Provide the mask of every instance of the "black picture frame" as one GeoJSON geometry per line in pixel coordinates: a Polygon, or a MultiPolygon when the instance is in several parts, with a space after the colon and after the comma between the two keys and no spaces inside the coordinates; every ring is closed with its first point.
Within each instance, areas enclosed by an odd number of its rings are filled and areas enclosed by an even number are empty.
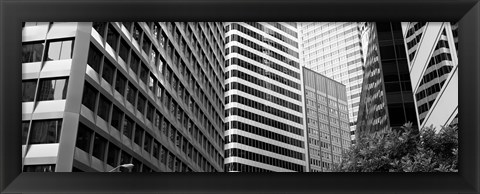
{"type": "Polygon", "coordinates": [[[248,192],[263,193],[407,193],[480,193],[479,167],[480,141],[479,135],[480,125],[480,84],[480,3],[476,0],[467,0],[455,1],[449,0],[409,1],[391,0],[299,0],[295,1],[277,0],[148,0],[135,1],[131,0],[117,1],[100,0],[94,1],[64,0],[2,0],[0,4],[1,23],[0,40],[0,108],[0,192],[5,193],[41,192],[45,193],[62,192],[76,192],[145,193],[150,192],[243,193],[248,192]],[[459,173],[453,173],[141,173],[21,173],[21,86],[21,21],[133,21],[459,21],[459,101],[459,173]]]}

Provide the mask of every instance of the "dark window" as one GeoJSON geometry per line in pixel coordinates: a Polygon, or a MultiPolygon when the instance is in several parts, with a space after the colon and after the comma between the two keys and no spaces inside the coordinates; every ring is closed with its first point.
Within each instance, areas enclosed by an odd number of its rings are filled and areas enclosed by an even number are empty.
{"type": "Polygon", "coordinates": [[[143,34],[143,39],[142,48],[144,52],[148,54],[149,52],[150,47],[151,43],[146,34],[143,34]]]}
{"type": "Polygon", "coordinates": [[[39,92],[38,93],[38,101],[51,100],[61,100],[66,98],[68,79],[66,78],[59,78],[57,79],[46,79],[40,80],[39,92]]]}
{"type": "Polygon", "coordinates": [[[147,81],[149,73],[149,71],[147,67],[142,63],[142,65],[140,67],[140,80],[144,82],[142,83],[148,83],[147,81]]]}
{"type": "Polygon", "coordinates": [[[90,148],[91,144],[92,136],[93,133],[91,129],[80,123],[79,124],[78,130],[77,134],[76,147],[88,153],[90,152],[90,148]]]}
{"type": "Polygon", "coordinates": [[[141,144],[142,142],[143,134],[144,130],[138,125],[137,124],[135,131],[134,143],[135,143],[140,146],[143,144],[141,144]]]}
{"type": "Polygon", "coordinates": [[[94,141],[92,156],[93,156],[103,161],[105,160],[105,155],[107,140],[99,135],[100,134],[95,134],[94,141]]]}
{"type": "Polygon", "coordinates": [[[86,83],[85,83],[83,95],[82,100],[82,104],[84,105],[92,111],[94,111],[95,107],[96,98],[97,92],[90,84],[86,83]]]}
{"type": "Polygon", "coordinates": [[[114,28],[114,26],[110,24],[108,30],[107,38],[107,42],[115,51],[117,50],[117,46],[119,35],[114,28]]]}
{"type": "Polygon", "coordinates": [[[159,142],[155,141],[153,143],[153,150],[152,148],[153,156],[154,158],[159,159],[159,142]]]}
{"type": "Polygon", "coordinates": [[[97,112],[98,116],[99,116],[103,119],[108,122],[110,110],[111,103],[106,97],[102,96],[100,96],[100,98],[97,112]]]}
{"type": "Polygon", "coordinates": [[[117,167],[115,166],[119,165],[118,162],[120,153],[120,149],[112,143],[110,143],[108,149],[107,164],[108,164],[113,167],[117,167]]]}
{"type": "Polygon", "coordinates": [[[140,26],[139,28],[138,24],[135,23],[132,34],[134,39],[136,40],[138,44],[140,44],[140,40],[142,32],[140,26]]]}
{"type": "Polygon", "coordinates": [[[145,108],[146,98],[139,94],[137,102],[137,110],[140,111],[141,114],[144,114],[145,112],[145,108]]]}
{"type": "Polygon", "coordinates": [[[55,164],[50,164],[52,165],[25,165],[23,169],[23,172],[55,172],[55,164]]]}
{"type": "Polygon", "coordinates": [[[125,92],[126,80],[125,76],[122,75],[120,71],[117,71],[116,81],[115,85],[115,89],[123,96],[125,92]]]}
{"type": "Polygon", "coordinates": [[[136,74],[138,73],[138,69],[140,61],[139,57],[133,52],[132,53],[132,54],[130,58],[130,69],[136,74]]]}
{"type": "Polygon", "coordinates": [[[121,39],[120,44],[119,55],[123,60],[125,62],[127,61],[129,52],[129,48],[130,48],[128,44],[127,44],[125,40],[121,39]]]}
{"type": "Polygon", "coordinates": [[[91,44],[90,47],[87,62],[88,65],[97,72],[99,72],[100,68],[100,66],[102,58],[102,53],[97,49],[95,45],[91,44]]]}
{"type": "Polygon", "coordinates": [[[149,121],[153,121],[153,114],[155,109],[153,105],[150,103],[149,102],[147,108],[147,112],[146,116],[149,121]]]}
{"type": "Polygon", "coordinates": [[[132,84],[128,84],[127,91],[127,99],[133,106],[135,103],[136,95],[136,91],[137,92],[135,88],[132,84]]]}
{"type": "Polygon", "coordinates": [[[151,152],[152,140],[152,136],[150,134],[146,133],[145,132],[144,147],[143,146],[144,150],[148,152],[149,153],[151,152]]]}
{"type": "Polygon", "coordinates": [[[32,43],[23,43],[22,48],[22,63],[34,62],[38,62],[42,60],[42,54],[44,47],[44,43],[42,42],[34,42],[32,43]]]}
{"type": "Polygon", "coordinates": [[[26,80],[22,81],[22,102],[29,102],[34,101],[35,93],[36,88],[37,80],[26,80]]]}
{"type": "Polygon", "coordinates": [[[380,49],[380,55],[382,60],[393,59],[395,59],[395,53],[394,46],[381,46],[380,49]]]}
{"type": "Polygon", "coordinates": [[[25,145],[26,143],[27,138],[28,134],[28,131],[30,122],[28,121],[22,121],[22,145],[25,145]]]}
{"type": "Polygon", "coordinates": [[[113,64],[108,60],[105,60],[104,63],[103,67],[102,78],[106,81],[111,85],[113,84],[113,80],[115,68],[113,64]]]}
{"type": "Polygon", "coordinates": [[[56,60],[71,59],[73,54],[73,40],[65,40],[61,41],[53,41],[48,43],[48,45],[45,59],[48,61],[56,60]]]}
{"type": "Polygon", "coordinates": [[[142,163],[136,159],[134,157],[132,160],[132,164],[134,165],[131,171],[134,172],[139,172],[141,171],[142,163]]]}
{"type": "MultiPolygon", "coordinates": [[[[131,156],[127,153],[124,151],[122,151],[120,162],[120,164],[130,164],[132,160],[132,156],[131,156]]],[[[130,172],[130,169],[126,168],[120,168],[119,171],[124,172],[130,172]]]]}
{"type": "Polygon", "coordinates": [[[100,36],[104,37],[105,36],[105,32],[107,24],[106,22],[93,22],[93,25],[92,25],[95,30],[100,34],[100,36]]]}
{"type": "Polygon", "coordinates": [[[121,125],[123,114],[123,112],[115,106],[113,108],[112,115],[111,126],[118,130],[120,130],[122,125],[121,125]]]}
{"type": "Polygon", "coordinates": [[[128,32],[130,32],[131,31],[132,23],[133,22],[123,22],[122,21],[123,27],[124,25],[128,32]]]}
{"type": "Polygon", "coordinates": [[[128,138],[131,139],[132,137],[132,135],[134,123],[131,119],[126,116],[125,117],[123,124],[123,129],[122,133],[128,138]]]}

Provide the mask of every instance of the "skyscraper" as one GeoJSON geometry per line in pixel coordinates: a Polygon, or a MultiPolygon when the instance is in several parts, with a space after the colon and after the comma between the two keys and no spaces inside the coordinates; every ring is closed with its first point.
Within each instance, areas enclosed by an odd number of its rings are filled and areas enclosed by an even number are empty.
{"type": "Polygon", "coordinates": [[[349,124],[351,132],[351,140],[355,139],[354,133],[356,126],[358,112],[358,108],[360,101],[360,95],[363,77],[362,67],[363,63],[360,24],[356,22],[300,22],[301,41],[301,59],[304,66],[343,84],[346,85],[349,116],[349,124]]]}
{"type": "Polygon", "coordinates": [[[458,117],[458,51],[458,35],[457,31],[458,27],[458,23],[442,22],[404,22],[402,25],[403,35],[409,59],[408,61],[411,79],[411,85],[413,89],[417,114],[418,114],[418,122],[420,127],[429,126],[434,125],[438,131],[441,126],[458,123],[458,117]]]}
{"type": "Polygon", "coordinates": [[[339,164],[343,153],[347,151],[351,144],[350,133],[350,128],[348,124],[348,114],[347,103],[346,86],[340,83],[307,68],[303,67],[303,75],[305,98],[305,103],[307,126],[309,162],[311,172],[319,172],[330,171],[334,164],[339,164]]]}
{"type": "Polygon", "coordinates": [[[366,23],[364,30],[367,32],[363,33],[368,36],[366,60],[364,67],[364,74],[359,111],[357,127],[357,139],[364,134],[373,133],[390,128],[398,129],[407,122],[412,122],[413,127],[418,127],[408,65],[400,23],[380,23],[366,23]]]}
{"type": "Polygon", "coordinates": [[[249,22],[245,23],[225,23],[226,33],[226,79],[225,84],[226,92],[225,96],[226,108],[225,118],[226,124],[225,141],[225,170],[231,172],[245,171],[250,172],[261,172],[278,171],[287,172],[294,171],[303,172],[308,171],[303,105],[302,98],[301,73],[298,50],[298,35],[296,23],[249,22]]]}
{"type": "Polygon", "coordinates": [[[23,24],[22,86],[23,96],[22,100],[23,162],[23,171],[54,171],[58,172],[95,171],[105,172],[123,164],[133,164],[132,172],[156,172],[223,171],[223,129],[224,105],[223,90],[224,38],[223,25],[219,23],[112,22],[106,23],[27,22],[23,24]]]}

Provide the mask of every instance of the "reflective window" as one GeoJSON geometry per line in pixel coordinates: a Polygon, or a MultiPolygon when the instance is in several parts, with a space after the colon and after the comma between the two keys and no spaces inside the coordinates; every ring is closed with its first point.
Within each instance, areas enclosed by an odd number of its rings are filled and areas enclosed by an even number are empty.
{"type": "Polygon", "coordinates": [[[123,136],[124,134],[127,138],[131,139],[132,138],[134,122],[127,116],[125,114],[125,118],[123,124],[123,132],[122,130],[123,136]]]}
{"type": "Polygon", "coordinates": [[[141,29],[138,25],[138,24],[135,23],[132,34],[133,38],[137,41],[138,44],[142,43],[140,41],[141,33],[142,33],[141,29]]]}
{"type": "Polygon", "coordinates": [[[96,97],[97,93],[98,93],[90,84],[86,83],[85,83],[83,95],[82,100],[82,104],[88,108],[92,111],[95,109],[96,97]]]}
{"type": "Polygon", "coordinates": [[[123,114],[123,112],[115,106],[113,108],[112,115],[111,126],[118,130],[120,130],[123,114]]]}
{"type": "Polygon", "coordinates": [[[128,84],[127,91],[127,101],[129,101],[133,106],[135,103],[136,95],[136,91],[135,87],[131,84],[128,84]]]}
{"type": "Polygon", "coordinates": [[[138,69],[140,61],[139,57],[135,54],[134,55],[133,51],[130,59],[130,69],[136,74],[138,73],[138,69]]]}
{"type": "Polygon", "coordinates": [[[44,43],[42,42],[32,42],[30,43],[23,43],[22,46],[22,63],[34,62],[38,62],[42,60],[42,54],[44,47],[44,43]]]}
{"type": "Polygon", "coordinates": [[[38,95],[38,101],[55,100],[61,100],[66,98],[68,79],[66,78],[59,78],[57,79],[44,79],[40,80],[39,90],[38,95]]]}
{"type": "Polygon", "coordinates": [[[105,60],[104,63],[103,67],[102,78],[106,81],[111,85],[113,84],[113,80],[115,68],[113,64],[108,60],[105,60]]]}
{"type": "Polygon", "coordinates": [[[102,161],[105,161],[105,154],[107,142],[107,140],[98,134],[95,134],[94,141],[92,156],[96,157],[97,158],[102,161]]]}
{"type": "Polygon", "coordinates": [[[59,142],[60,134],[61,130],[62,120],[58,119],[56,120],[34,120],[32,123],[32,128],[29,136],[29,144],[38,144],[53,143],[57,143],[59,142]]]}
{"type": "Polygon", "coordinates": [[[100,68],[100,66],[103,54],[102,56],[102,54],[92,43],[90,46],[87,62],[88,65],[97,72],[99,72],[100,68]]]}
{"type": "Polygon", "coordinates": [[[45,60],[48,61],[56,60],[71,59],[73,54],[73,40],[65,40],[61,41],[53,41],[48,43],[48,45],[45,60]]]}
{"type": "Polygon", "coordinates": [[[125,92],[126,83],[126,79],[125,76],[122,75],[120,71],[117,71],[116,81],[115,86],[115,90],[117,91],[123,96],[125,92]]]}
{"type": "Polygon", "coordinates": [[[76,147],[88,153],[90,152],[90,149],[93,131],[84,125],[80,123],[79,124],[78,130],[77,134],[76,147]]]}
{"type": "Polygon", "coordinates": [[[128,56],[130,47],[129,46],[126,42],[125,40],[121,39],[120,44],[119,55],[123,60],[124,61],[126,62],[128,60],[128,56]]]}
{"type": "Polygon", "coordinates": [[[119,35],[116,31],[113,25],[111,24],[110,23],[108,30],[107,38],[107,42],[116,52],[117,50],[117,46],[119,35]]]}
{"type": "Polygon", "coordinates": [[[138,100],[137,103],[137,110],[140,111],[141,114],[144,114],[145,110],[145,108],[146,98],[139,94],[138,100]]]}
{"type": "Polygon", "coordinates": [[[109,117],[110,111],[111,102],[105,97],[104,96],[100,96],[99,104],[98,106],[97,115],[106,121],[108,121],[109,117]]]}
{"type": "Polygon", "coordinates": [[[23,80],[22,83],[22,102],[29,102],[34,101],[35,93],[36,88],[37,80],[23,80]]]}
{"type": "Polygon", "coordinates": [[[140,68],[140,80],[144,83],[148,83],[147,81],[149,73],[149,71],[147,67],[142,63],[141,67],[140,68]]]}

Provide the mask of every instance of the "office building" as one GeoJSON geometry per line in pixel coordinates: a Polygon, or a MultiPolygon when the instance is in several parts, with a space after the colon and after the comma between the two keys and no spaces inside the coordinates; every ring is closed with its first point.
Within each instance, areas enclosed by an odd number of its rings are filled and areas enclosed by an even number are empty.
{"type": "Polygon", "coordinates": [[[338,164],[341,162],[342,154],[348,150],[351,144],[349,121],[348,115],[346,86],[338,82],[307,68],[303,67],[303,77],[305,97],[305,109],[307,123],[308,145],[310,172],[326,172],[330,171],[334,164],[338,164]]]}
{"type": "Polygon", "coordinates": [[[411,85],[413,89],[416,111],[417,111],[419,127],[424,127],[433,125],[437,131],[443,126],[458,123],[458,49],[458,23],[442,22],[404,22],[402,25],[403,35],[408,56],[408,62],[411,79],[411,85]]]}
{"type": "Polygon", "coordinates": [[[373,133],[390,128],[399,129],[407,122],[411,122],[414,128],[418,127],[408,65],[408,59],[405,50],[401,26],[401,23],[380,23],[365,23],[364,32],[368,37],[367,48],[366,61],[364,67],[364,75],[359,110],[356,133],[357,139],[366,134],[373,133]]]}
{"type": "Polygon", "coordinates": [[[303,93],[301,85],[302,81],[298,47],[298,32],[296,23],[248,22],[244,23],[225,23],[226,41],[225,85],[226,90],[225,97],[226,106],[225,117],[226,126],[225,137],[225,171],[232,172],[308,172],[305,126],[302,97],[303,93]]]}
{"type": "Polygon", "coordinates": [[[362,50],[361,38],[360,23],[356,22],[299,22],[302,43],[301,44],[301,60],[304,66],[345,85],[347,89],[347,98],[349,114],[349,124],[351,132],[351,140],[355,139],[355,131],[358,113],[358,109],[360,101],[360,95],[363,77],[362,67],[364,62],[362,50]]]}
{"type": "Polygon", "coordinates": [[[224,40],[223,23],[149,22],[72,23],[64,22],[25,22],[22,31],[22,92],[23,171],[58,172],[107,172],[122,164],[134,164],[132,169],[117,168],[121,171],[146,172],[185,172],[196,171],[219,172],[223,171],[224,95],[223,87],[224,79],[224,40]]]}

